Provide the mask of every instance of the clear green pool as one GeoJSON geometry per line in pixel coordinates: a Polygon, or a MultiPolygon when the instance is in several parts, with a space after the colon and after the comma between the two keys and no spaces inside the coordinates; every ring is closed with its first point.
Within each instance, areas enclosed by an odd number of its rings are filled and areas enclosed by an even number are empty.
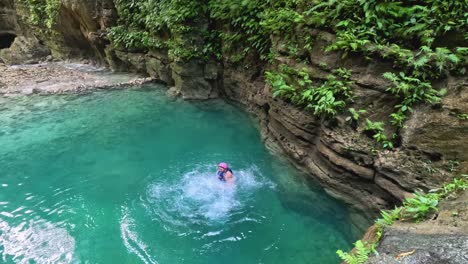
{"type": "Polygon", "coordinates": [[[220,101],[197,103],[169,100],[160,87],[152,86],[145,89],[98,92],[87,95],[0,98],[0,263],[291,263],[340,263],[334,251],[348,248],[356,238],[351,233],[347,208],[310,183],[285,162],[270,154],[261,141],[258,131],[249,115],[232,106],[220,101]],[[218,181],[215,176],[216,166],[221,160],[230,163],[236,177],[235,186],[229,186],[218,181]]]}

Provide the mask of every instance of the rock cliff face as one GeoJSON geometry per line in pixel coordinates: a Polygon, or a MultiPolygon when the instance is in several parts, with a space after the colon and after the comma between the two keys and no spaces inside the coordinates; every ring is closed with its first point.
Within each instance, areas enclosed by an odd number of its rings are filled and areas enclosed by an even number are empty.
{"type": "MultiPolygon", "coordinates": [[[[270,89],[256,73],[240,69],[225,68],[223,78],[223,92],[229,98],[239,102],[255,113],[260,121],[263,135],[268,143],[274,143],[302,169],[319,181],[330,194],[355,206],[364,210],[390,207],[394,204],[402,201],[416,190],[427,190],[438,187],[450,177],[445,169],[467,171],[467,160],[468,146],[464,141],[468,133],[468,121],[457,118],[456,113],[466,113],[468,109],[468,95],[464,78],[459,79],[451,78],[437,85],[445,88],[449,91],[439,106],[432,107],[422,106],[415,109],[407,122],[407,127],[401,133],[400,146],[392,151],[374,151],[374,142],[364,134],[364,124],[360,123],[354,128],[345,122],[343,115],[332,121],[320,119],[283,101],[272,98],[270,89]],[[459,168],[448,168],[455,162],[459,168]]],[[[314,32],[318,40],[309,56],[312,66],[297,65],[298,68],[306,67],[311,76],[316,79],[325,79],[329,72],[323,65],[331,65],[335,68],[345,66],[353,71],[355,98],[352,107],[369,109],[367,117],[377,120],[386,120],[397,102],[394,97],[386,92],[389,83],[382,77],[382,73],[392,68],[390,64],[380,61],[365,62],[361,57],[341,59],[341,54],[323,52],[326,45],[333,40],[334,35],[324,32],[314,32]]],[[[278,56],[277,63],[288,60],[278,56]]],[[[288,65],[295,65],[294,61],[288,61],[288,65]]],[[[280,50],[279,43],[275,48],[280,50]]]]}
{"type": "MultiPolygon", "coordinates": [[[[352,107],[369,109],[366,118],[386,120],[398,101],[385,91],[389,84],[381,74],[392,69],[392,65],[382,61],[367,61],[357,55],[342,59],[340,53],[324,53],[323,48],[335,38],[332,34],[319,31],[307,32],[315,37],[314,49],[306,54],[311,64],[305,65],[281,55],[271,64],[252,62],[248,67],[211,61],[192,60],[185,62],[171,61],[164,50],[155,50],[147,52],[119,49],[110,44],[106,34],[107,29],[116,23],[117,13],[112,0],[62,0],[58,20],[53,29],[57,35],[45,36],[38,34],[37,28],[26,26],[25,9],[19,4],[9,0],[0,0],[0,36],[7,33],[18,36],[10,48],[3,49],[0,58],[9,63],[25,61],[19,54],[30,54],[39,47],[47,47],[55,58],[90,58],[109,65],[115,70],[145,73],[168,84],[171,93],[180,95],[186,99],[208,99],[221,96],[239,103],[258,117],[262,134],[266,143],[276,150],[285,154],[300,168],[321,184],[332,195],[364,211],[375,212],[379,209],[391,207],[418,189],[426,190],[437,187],[450,178],[449,170],[468,171],[468,145],[465,140],[468,133],[468,121],[457,118],[459,114],[468,113],[468,95],[464,78],[451,78],[441,81],[438,86],[447,88],[449,92],[440,105],[433,107],[422,106],[415,108],[407,123],[407,127],[400,132],[401,140],[396,149],[391,151],[376,150],[374,141],[365,134],[363,121],[351,126],[347,123],[343,114],[332,120],[321,119],[284,101],[273,98],[270,88],[263,79],[264,71],[282,62],[297,68],[305,67],[314,80],[324,80],[333,68],[344,67],[352,69],[353,73],[355,99],[352,107]],[[30,47],[15,51],[15,47],[22,47],[20,39],[30,47]]],[[[273,48],[282,54],[282,43],[272,38],[273,48]]]]}
{"type": "Polygon", "coordinates": [[[112,0],[96,0],[90,1],[68,0],[63,0],[59,13],[58,21],[53,28],[62,37],[58,38],[50,38],[48,41],[52,43],[52,51],[59,57],[81,56],[94,58],[101,62],[104,62],[104,48],[109,43],[106,37],[106,29],[111,26],[116,22],[117,16],[112,0]],[[63,50],[64,46],[67,49],[63,50]]]}
{"type": "Polygon", "coordinates": [[[13,4],[13,1],[7,0],[3,0],[5,1],[0,1],[0,21],[3,21],[0,25],[0,33],[3,37],[7,34],[13,34],[17,31],[18,25],[16,19],[16,15],[13,4]]]}
{"type": "Polygon", "coordinates": [[[9,45],[3,45],[4,49],[0,57],[5,62],[9,64],[32,63],[36,62],[51,53],[56,59],[79,58],[90,58],[98,62],[105,63],[105,55],[104,50],[106,45],[109,44],[105,33],[107,28],[111,26],[116,22],[117,14],[112,0],[103,1],[101,0],[87,1],[65,0],[61,2],[56,23],[49,29],[43,24],[32,25],[29,20],[31,15],[24,3],[20,1],[6,0],[0,0],[0,36],[4,41],[6,33],[15,37],[9,45]]]}
{"type": "Polygon", "coordinates": [[[49,55],[50,51],[44,46],[40,42],[36,36],[29,31],[27,26],[23,25],[21,20],[18,15],[15,4],[13,0],[2,0],[0,3],[0,62],[2,61],[9,64],[30,63],[37,62],[38,59],[49,55]]]}
{"type": "MultiPolygon", "coordinates": [[[[466,172],[466,159],[467,147],[463,140],[468,131],[468,124],[464,121],[460,120],[451,113],[468,111],[467,93],[455,87],[462,84],[462,79],[448,85],[450,92],[445,98],[440,109],[422,107],[415,110],[408,122],[408,127],[403,133],[401,145],[394,151],[373,151],[374,142],[363,134],[363,123],[354,129],[344,122],[344,117],[339,117],[333,121],[322,120],[283,101],[272,98],[270,88],[263,83],[261,79],[255,79],[241,71],[225,68],[223,79],[223,90],[227,97],[243,104],[258,116],[266,143],[274,143],[302,169],[320,182],[330,194],[355,206],[364,210],[390,207],[394,204],[400,202],[412,192],[419,189],[426,190],[438,187],[450,177],[442,169],[450,159],[461,161],[459,169],[466,172]],[[435,137],[445,137],[439,141],[435,137]]],[[[356,78],[357,88],[354,108],[366,106],[371,109],[370,117],[388,116],[392,110],[394,99],[383,91],[383,82],[377,73],[382,67],[371,62],[367,67],[359,66],[351,68],[358,74],[356,78]]],[[[319,68],[309,67],[310,72],[317,72],[316,77],[325,75],[319,68]]]]}

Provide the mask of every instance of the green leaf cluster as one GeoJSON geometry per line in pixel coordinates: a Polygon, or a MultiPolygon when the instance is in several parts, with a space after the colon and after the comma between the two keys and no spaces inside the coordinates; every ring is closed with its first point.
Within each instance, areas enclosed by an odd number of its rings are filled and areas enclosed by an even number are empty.
{"type": "Polygon", "coordinates": [[[61,0],[18,0],[19,4],[23,6],[27,9],[29,17],[28,18],[28,22],[36,26],[46,26],[46,28],[51,29],[56,22],[59,14],[61,4],[61,0]]]}
{"type": "Polygon", "coordinates": [[[349,108],[348,111],[350,115],[346,119],[346,121],[351,122],[356,122],[360,119],[360,115],[363,114],[367,113],[367,110],[363,109],[361,109],[357,110],[353,108],[349,108]]]}
{"type": "Polygon", "coordinates": [[[349,264],[361,264],[366,262],[367,261],[370,254],[375,251],[376,244],[372,244],[364,242],[360,240],[359,240],[355,242],[355,252],[351,253],[344,252],[341,250],[337,250],[337,252],[336,252],[340,258],[344,261],[349,264]]]}
{"type": "Polygon", "coordinates": [[[433,193],[429,194],[415,193],[414,198],[408,198],[403,204],[405,208],[405,213],[411,214],[416,221],[420,221],[425,219],[429,213],[436,212],[437,210],[437,206],[439,202],[439,196],[433,193]]]}
{"type": "Polygon", "coordinates": [[[256,54],[260,60],[266,60],[271,57],[271,34],[286,35],[291,35],[294,28],[304,24],[304,17],[298,10],[311,5],[308,1],[300,0],[287,0],[281,1],[261,0],[257,1],[247,0],[243,1],[231,0],[207,0],[203,1],[187,0],[143,0],[139,1],[117,0],[115,2],[119,16],[119,22],[117,27],[111,29],[111,39],[117,45],[128,48],[144,49],[159,48],[163,42],[175,59],[184,60],[194,57],[202,58],[213,57],[230,62],[236,63],[242,61],[250,54],[256,54]],[[161,38],[161,41],[151,41],[146,39],[149,38],[161,38]]]}
{"type": "Polygon", "coordinates": [[[175,60],[188,60],[192,58],[206,58],[212,54],[212,51],[202,44],[209,41],[210,34],[207,29],[196,25],[206,23],[207,3],[193,0],[160,0],[156,1],[148,0],[136,1],[120,0],[116,0],[115,3],[119,17],[118,25],[109,30],[109,36],[114,45],[128,49],[135,50],[155,50],[162,49],[166,50],[171,58],[175,60]]]}
{"type": "MultiPolygon", "coordinates": [[[[420,1],[416,0],[401,1],[379,0],[311,0],[201,0],[114,0],[119,17],[117,25],[109,30],[110,40],[115,46],[135,51],[162,50],[168,53],[170,58],[177,61],[183,61],[195,58],[207,60],[215,58],[223,62],[234,63],[245,62],[247,57],[253,61],[271,61],[278,54],[292,58],[306,64],[311,62],[308,53],[314,45],[315,35],[310,33],[317,29],[335,34],[336,38],[325,51],[340,51],[344,57],[351,53],[359,53],[369,59],[390,62],[396,71],[382,74],[390,83],[387,91],[400,100],[390,118],[397,131],[404,126],[408,115],[418,103],[433,104],[439,102],[443,93],[432,88],[433,81],[452,75],[462,75],[466,73],[468,49],[466,45],[468,39],[466,3],[456,0],[439,1],[435,0],[420,1]]],[[[317,114],[336,115],[350,99],[347,81],[334,73],[323,83],[313,83],[303,74],[288,72],[278,69],[266,73],[267,80],[272,83],[274,94],[313,111],[317,114]]],[[[44,22],[50,29],[56,20],[60,6],[60,0],[18,0],[29,10],[31,23],[38,25],[44,22]]],[[[384,139],[384,133],[378,133],[374,138],[389,148],[393,147],[392,139],[384,139]]],[[[355,122],[356,112],[350,117],[355,122]]]]}
{"type": "Polygon", "coordinates": [[[397,105],[395,113],[391,114],[391,123],[399,128],[404,126],[407,115],[415,104],[422,103],[434,103],[440,101],[439,94],[432,87],[433,80],[445,77],[449,74],[465,74],[467,62],[467,47],[464,46],[468,38],[466,31],[468,21],[463,2],[457,1],[438,1],[434,0],[422,1],[413,0],[404,2],[375,0],[366,1],[345,0],[341,1],[330,0],[326,1],[314,1],[314,5],[302,14],[306,24],[332,31],[336,34],[336,41],[327,47],[326,51],[341,51],[345,57],[350,52],[358,52],[370,59],[380,58],[392,62],[395,68],[400,71],[398,75],[390,72],[385,73],[384,77],[393,83],[388,90],[402,101],[397,105]],[[462,35],[454,43],[444,43],[443,38],[451,35],[462,35]]]}
{"type": "Polygon", "coordinates": [[[394,147],[393,142],[385,135],[384,122],[375,122],[368,119],[366,119],[366,126],[363,131],[368,131],[372,133],[372,137],[379,143],[381,143],[383,148],[385,148],[390,149],[394,147]]]}
{"type": "Polygon", "coordinates": [[[380,218],[376,220],[376,224],[381,227],[385,226],[389,226],[393,224],[396,221],[400,219],[400,215],[403,209],[403,207],[398,207],[392,210],[381,210],[381,218],[380,218]]]}
{"type": "Polygon", "coordinates": [[[399,127],[403,127],[406,120],[406,113],[412,110],[412,106],[420,102],[424,102],[432,104],[440,101],[439,93],[435,90],[429,82],[425,82],[415,77],[406,76],[405,73],[401,72],[397,75],[391,72],[387,72],[382,75],[387,79],[391,81],[393,85],[386,90],[388,91],[401,99],[401,103],[395,106],[397,111],[389,116],[392,118],[391,123],[399,127]]]}
{"type": "Polygon", "coordinates": [[[351,87],[354,83],[351,79],[351,71],[346,69],[338,69],[328,76],[326,81],[319,85],[314,83],[311,79],[309,73],[304,69],[299,71],[289,67],[287,65],[283,65],[280,72],[266,72],[266,79],[273,89],[273,96],[282,98],[290,101],[295,104],[303,107],[308,110],[310,110],[316,115],[334,116],[345,108],[347,102],[351,101],[353,96],[351,87]]]}
{"type": "Polygon", "coordinates": [[[417,192],[414,195],[414,197],[408,198],[404,201],[403,206],[390,211],[382,211],[382,218],[376,221],[378,223],[382,221],[387,225],[391,225],[388,220],[390,215],[393,220],[411,218],[417,222],[426,219],[429,214],[437,211],[437,208],[439,201],[452,195],[468,189],[468,175],[462,174],[461,176],[453,179],[452,181],[445,184],[439,189],[426,194],[417,192]]]}

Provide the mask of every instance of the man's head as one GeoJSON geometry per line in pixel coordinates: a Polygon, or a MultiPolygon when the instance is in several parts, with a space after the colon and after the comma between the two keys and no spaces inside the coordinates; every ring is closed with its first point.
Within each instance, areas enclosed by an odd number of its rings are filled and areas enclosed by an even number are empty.
{"type": "Polygon", "coordinates": [[[227,170],[228,166],[227,163],[222,162],[222,164],[221,162],[218,166],[218,171],[223,171],[227,170]]]}

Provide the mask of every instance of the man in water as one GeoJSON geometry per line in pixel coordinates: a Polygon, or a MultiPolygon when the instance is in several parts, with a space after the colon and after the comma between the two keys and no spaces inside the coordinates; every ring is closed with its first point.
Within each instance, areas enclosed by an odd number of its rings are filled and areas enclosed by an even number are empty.
{"type": "Polygon", "coordinates": [[[226,163],[223,162],[218,165],[218,171],[217,173],[218,179],[224,182],[232,182],[234,179],[232,170],[228,167],[227,163],[226,163]]]}

